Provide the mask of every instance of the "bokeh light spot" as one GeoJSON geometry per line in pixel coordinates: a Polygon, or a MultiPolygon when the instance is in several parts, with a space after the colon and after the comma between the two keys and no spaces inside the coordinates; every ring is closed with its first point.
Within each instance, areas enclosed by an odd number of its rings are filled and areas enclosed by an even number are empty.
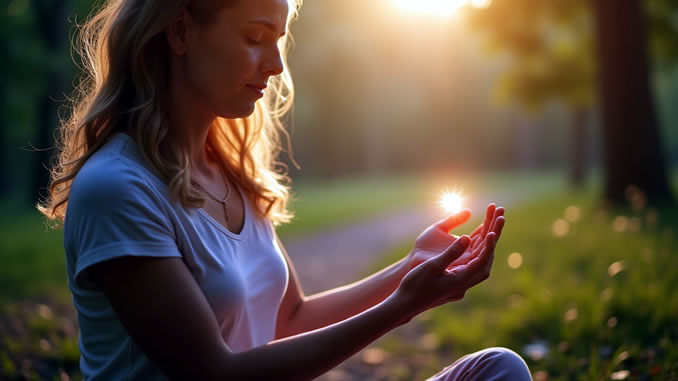
{"type": "Polygon", "coordinates": [[[43,304],[39,304],[38,307],[38,312],[40,316],[44,319],[48,320],[52,318],[53,314],[51,308],[48,306],[43,304]]]}
{"type": "Polygon", "coordinates": [[[630,375],[630,371],[626,370],[622,370],[615,372],[610,375],[610,379],[613,380],[623,380],[627,379],[630,375]]]}
{"type": "Polygon", "coordinates": [[[617,232],[623,232],[627,230],[629,225],[629,219],[625,216],[618,216],[614,219],[613,224],[613,230],[617,232]]]}
{"type": "Polygon", "coordinates": [[[534,373],[533,376],[534,381],[548,381],[548,374],[546,371],[542,370],[534,373]]]}
{"type": "Polygon", "coordinates": [[[50,351],[51,349],[51,344],[45,339],[41,339],[39,343],[41,349],[42,349],[45,351],[50,351]]]}
{"type": "Polygon", "coordinates": [[[568,233],[570,229],[570,223],[563,219],[558,219],[553,223],[552,228],[552,232],[554,236],[559,237],[563,237],[568,234],[568,233]]]}
{"type": "Polygon", "coordinates": [[[616,317],[612,317],[608,319],[607,323],[608,327],[612,328],[616,326],[618,321],[616,317]]]}
{"type": "Polygon", "coordinates": [[[577,319],[578,315],[578,311],[576,307],[572,307],[567,310],[564,315],[564,320],[569,322],[574,320],[577,319]]]}
{"type": "Polygon", "coordinates": [[[580,217],[581,215],[581,211],[579,207],[574,205],[570,206],[569,206],[565,209],[564,216],[566,220],[572,223],[577,221],[580,217]]]}
{"type": "Polygon", "coordinates": [[[527,345],[523,349],[523,353],[527,355],[531,359],[534,361],[538,361],[544,359],[549,353],[549,349],[547,343],[541,340],[527,345]]]}
{"type": "Polygon", "coordinates": [[[608,273],[610,277],[614,276],[625,269],[625,265],[623,261],[619,261],[612,263],[608,268],[608,273]]]}
{"type": "Polygon", "coordinates": [[[372,365],[377,365],[383,363],[386,357],[386,352],[379,348],[368,348],[363,351],[362,360],[366,363],[372,365]]]}
{"type": "Polygon", "coordinates": [[[522,256],[520,253],[514,252],[509,255],[507,260],[508,264],[509,267],[513,269],[518,269],[522,264],[522,256]]]}

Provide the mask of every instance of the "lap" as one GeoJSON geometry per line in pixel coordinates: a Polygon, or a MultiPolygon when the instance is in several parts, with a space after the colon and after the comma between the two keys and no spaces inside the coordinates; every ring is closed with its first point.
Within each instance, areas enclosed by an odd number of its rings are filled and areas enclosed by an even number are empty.
{"type": "Polygon", "coordinates": [[[528,381],[532,379],[528,367],[522,358],[514,352],[505,348],[495,347],[486,349],[463,356],[452,364],[426,381],[494,381],[505,380],[528,381]]]}

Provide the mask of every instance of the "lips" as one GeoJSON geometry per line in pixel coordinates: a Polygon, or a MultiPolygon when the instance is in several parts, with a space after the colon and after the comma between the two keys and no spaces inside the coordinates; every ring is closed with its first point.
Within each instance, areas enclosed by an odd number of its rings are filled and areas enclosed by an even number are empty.
{"type": "Polygon", "coordinates": [[[245,86],[251,89],[257,94],[262,97],[267,86],[264,82],[264,84],[248,84],[245,86]]]}

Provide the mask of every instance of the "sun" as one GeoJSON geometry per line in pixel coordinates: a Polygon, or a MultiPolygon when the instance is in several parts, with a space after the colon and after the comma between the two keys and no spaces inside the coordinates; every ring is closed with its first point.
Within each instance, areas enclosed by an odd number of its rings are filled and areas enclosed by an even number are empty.
{"type": "Polygon", "coordinates": [[[463,202],[464,198],[462,197],[460,193],[455,192],[451,191],[444,191],[441,197],[440,202],[441,206],[445,209],[446,213],[455,214],[459,212],[463,209],[463,202]]]}
{"type": "Polygon", "coordinates": [[[411,12],[433,14],[447,16],[453,14],[458,9],[467,4],[470,0],[391,0],[394,5],[404,10],[411,12]]]}
{"type": "Polygon", "coordinates": [[[416,13],[444,16],[449,16],[455,13],[459,9],[465,6],[470,6],[476,8],[486,8],[490,6],[493,0],[390,0],[393,5],[405,11],[416,13]]]}
{"type": "Polygon", "coordinates": [[[394,5],[402,9],[410,12],[434,14],[435,15],[448,16],[454,13],[458,9],[467,4],[470,0],[390,0],[394,5]]]}

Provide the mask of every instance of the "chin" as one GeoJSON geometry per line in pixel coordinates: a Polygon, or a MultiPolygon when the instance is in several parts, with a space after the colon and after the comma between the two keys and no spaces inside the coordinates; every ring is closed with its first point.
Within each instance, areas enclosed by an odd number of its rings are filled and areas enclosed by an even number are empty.
{"type": "Polygon", "coordinates": [[[243,105],[237,108],[232,108],[228,110],[225,110],[217,115],[221,116],[220,117],[228,119],[235,119],[246,118],[253,114],[255,107],[255,103],[251,103],[253,104],[243,105]]]}

